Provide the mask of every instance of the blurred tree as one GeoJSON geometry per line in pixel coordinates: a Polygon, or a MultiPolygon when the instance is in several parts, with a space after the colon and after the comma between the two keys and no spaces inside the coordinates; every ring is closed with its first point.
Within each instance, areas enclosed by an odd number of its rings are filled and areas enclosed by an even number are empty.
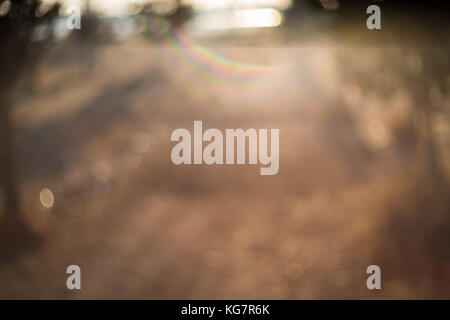
{"type": "Polygon", "coordinates": [[[20,199],[16,174],[13,143],[13,125],[11,119],[11,111],[13,107],[13,91],[20,77],[33,70],[33,66],[36,62],[39,51],[43,49],[42,43],[36,41],[46,34],[51,34],[50,23],[59,10],[59,5],[55,4],[43,11],[41,0],[2,0],[0,4],[0,69],[2,73],[0,80],[0,186],[4,193],[6,214],[3,225],[12,222],[16,225],[25,225],[20,214],[20,199]]]}
{"type": "Polygon", "coordinates": [[[172,25],[176,27],[180,27],[185,23],[191,18],[193,14],[193,10],[191,6],[189,5],[184,4],[181,0],[177,0],[176,3],[176,9],[168,15],[167,14],[167,18],[171,23],[172,25]]]}
{"type": "Polygon", "coordinates": [[[148,14],[152,16],[162,17],[168,20],[171,26],[179,28],[189,20],[193,15],[193,9],[191,5],[187,4],[180,0],[168,1],[170,0],[163,0],[161,1],[151,2],[146,5],[142,6],[140,14],[148,14]],[[158,4],[163,5],[165,6],[158,6],[158,4]]]}

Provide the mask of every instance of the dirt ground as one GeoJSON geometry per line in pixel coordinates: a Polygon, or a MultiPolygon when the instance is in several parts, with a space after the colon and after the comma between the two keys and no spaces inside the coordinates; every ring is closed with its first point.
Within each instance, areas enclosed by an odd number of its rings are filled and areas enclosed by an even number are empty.
{"type": "Polygon", "coordinates": [[[30,90],[17,93],[16,138],[23,202],[27,220],[43,239],[38,248],[0,264],[0,298],[85,298],[192,299],[417,298],[450,298],[450,269],[449,138],[448,51],[432,48],[426,49],[334,46],[321,43],[249,46],[223,41],[207,43],[208,50],[237,62],[224,66],[212,58],[200,66],[190,54],[191,46],[168,42],[163,46],[142,37],[128,42],[93,47],[64,44],[51,49],[39,67],[30,90]],[[177,128],[193,129],[193,120],[202,120],[204,128],[280,128],[280,172],[273,176],[259,176],[259,165],[177,166],[170,161],[170,133],[177,128]],[[424,105],[435,105],[431,150],[421,134],[424,105]],[[82,291],[66,289],[66,268],[73,263],[82,269],[82,291]],[[375,263],[382,269],[382,291],[368,291],[366,268],[375,263]],[[39,201],[40,190],[47,187],[54,193],[54,206],[46,210],[39,201]],[[243,70],[243,64],[262,65],[254,73],[243,70]]]}

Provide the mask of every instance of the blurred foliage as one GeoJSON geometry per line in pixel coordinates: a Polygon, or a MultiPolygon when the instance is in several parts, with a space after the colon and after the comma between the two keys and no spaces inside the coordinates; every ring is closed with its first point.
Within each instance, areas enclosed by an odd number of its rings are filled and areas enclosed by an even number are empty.
{"type": "Polygon", "coordinates": [[[185,23],[192,18],[193,14],[193,10],[192,6],[185,3],[179,0],[173,3],[173,8],[166,8],[163,10],[156,5],[159,3],[150,3],[142,7],[140,11],[141,14],[148,14],[156,16],[163,17],[169,21],[172,26],[179,27],[185,23]]]}
{"type": "Polygon", "coordinates": [[[50,23],[57,14],[59,9],[59,4],[55,4],[49,8],[44,12],[42,12],[42,4],[40,0],[12,0],[14,1],[5,0],[0,5],[5,12],[0,18],[0,66],[3,75],[0,79],[0,89],[5,90],[12,86],[17,78],[26,68],[29,62],[32,62],[36,56],[32,54],[33,44],[39,44],[33,41],[33,36],[37,32],[50,33],[49,28],[50,23]]]}

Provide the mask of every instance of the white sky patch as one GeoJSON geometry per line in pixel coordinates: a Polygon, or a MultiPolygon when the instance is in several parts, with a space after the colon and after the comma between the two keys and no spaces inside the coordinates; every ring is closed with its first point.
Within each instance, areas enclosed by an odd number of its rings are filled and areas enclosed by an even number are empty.
{"type": "MultiPolygon", "coordinates": [[[[288,9],[292,4],[292,0],[182,0],[183,3],[192,5],[193,9],[197,11],[235,10],[265,8],[272,8],[280,10],[288,9]]],[[[88,1],[84,0],[60,0],[64,8],[71,4],[79,5],[81,9],[85,9],[88,2],[90,3],[90,8],[94,11],[105,16],[118,16],[132,13],[131,9],[133,5],[141,5],[158,2],[161,3],[165,1],[170,2],[174,0],[92,0],[88,1]]],[[[55,2],[57,0],[43,0],[43,4],[50,4],[55,2]]]]}
{"type": "Polygon", "coordinates": [[[281,10],[285,10],[289,8],[292,4],[292,0],[185,0],[186,3],[192,4],[193,8],[200,11],[220,10],[241,9],[268,8],[273,8],[281,10]]]}

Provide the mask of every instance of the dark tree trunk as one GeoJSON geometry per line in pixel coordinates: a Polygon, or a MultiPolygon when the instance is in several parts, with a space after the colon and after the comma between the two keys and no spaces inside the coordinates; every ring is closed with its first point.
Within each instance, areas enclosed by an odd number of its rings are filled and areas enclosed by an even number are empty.
{"type": "Polygon", "coordinates": [[[6,215],[17,214],[20,210],[20,200],[18,189],[16,171],[15,156],[13,144],[13,127],[11,121],[11,111],[12,105],[7,93],[0,94],[0,184],[4,192],[6,215]]]}
{"type": "Polygon", "coordinates": [[[3,191],[5,200],[4,213],[0,223],[0,264],[11,261],[20,255],[28,251],[36,249],[41,244],[41,239],[27,224],[21,212],[19,190],[17,176],[13,138],[13,128],[11,116],[12,103],[8,94],[0,94],[0,186],[3,191]]]}
{"type": "Polygon", "coordinates": [[[432,121],[431,117],[433,112],[431,107],[427,106],[423,111],[422,136],[422,155],[426,172],[426,173],[430,179],[430,181],[434,187],[439,188],[442,182],[443,173],[439,160],[438,152],[433,132],[432,121]]]}

